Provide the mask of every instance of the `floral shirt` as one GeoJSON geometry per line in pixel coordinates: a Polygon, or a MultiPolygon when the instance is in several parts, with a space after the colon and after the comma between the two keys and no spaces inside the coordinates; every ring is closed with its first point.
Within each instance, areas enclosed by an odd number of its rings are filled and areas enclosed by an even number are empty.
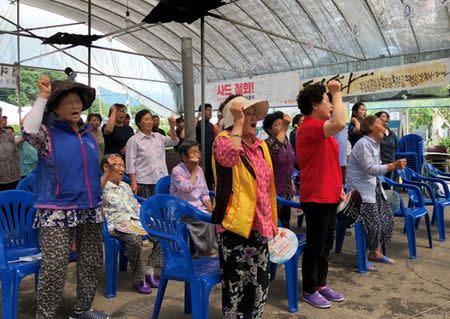
{"type": "MultiPolygon", "coordinates": [[[[33,225],[34,228],[47,227],[74,227],[88,222],[93,223],[98,223],[103,222],[103,215],[101,206],[89,209],[71,209],[67,210],[57,209],[38,209],[36,213],[33,225]]],[[[50,148],[50,139],[47,127],[42,124],[38,132],[34,134],[29,134],[23,131],[23,136],[26,141],[37,150],[39,156],[46,158],[49,154],[50,148]]]]}
{"type": "Polygon", "coordinates": [[[277,194],[285,198],[290,199],[294,193],[292,179],[294,164],[295,160],[292,146],[286,137],[284,143],[280,142],[277,137],[271,136],[265,140],[270,152],[272,160],[276,190],[277,194]]]}
{"type": "Polygon", "coordinates": [[[132,219],[139,220],[140,218],[139,214],[141,206],[134,196],[130,187],[127,183],[120,181],[119,186],[109,181],[108,181],[105,186],[102,197],[103,201],[103,211],[108,224],[108,230],[111,231],[114,229],[115,225],[132,219]]]}

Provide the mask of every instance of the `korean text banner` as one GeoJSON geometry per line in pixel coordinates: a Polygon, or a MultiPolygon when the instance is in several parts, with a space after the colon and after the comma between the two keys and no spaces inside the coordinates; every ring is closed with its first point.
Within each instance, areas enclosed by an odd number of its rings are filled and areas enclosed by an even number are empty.
{"type": "Polygon", "coordinates": [[[15,67],[11,65],[1,65],[0,63],[0,88],[11,88],[15,89],[17,86],[17,80],[16,82],[17,76],[17,67],[15,67]]]}

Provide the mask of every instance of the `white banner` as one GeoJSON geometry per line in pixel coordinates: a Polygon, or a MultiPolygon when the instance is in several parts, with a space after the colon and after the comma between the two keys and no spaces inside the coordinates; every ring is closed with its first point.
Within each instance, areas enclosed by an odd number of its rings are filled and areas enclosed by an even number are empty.
{"type": "MultiPolygon", "coordinates": [[[[269,75],[242,78],[206,83],[205,88],[205,103],[211,103],[216,110],[222,102],[231,94],[240,94],[250,99],[263,100],[268,100],[270,106],[286,106],[295,105],[299,86],[300,85],[298,72],[289,72],[285,73],[267,74],[269,75]]],[[[201,87],[198,82],[195,86],[195,102],[196,106],[201,105],[201,87]]]]}
{"type": "Polygon", "coordinates": [[[0,63],[0,88],[13,88],[13,89],[17,88],[17,67],[16,67],[9,65],[1,65],[0,63]]]}

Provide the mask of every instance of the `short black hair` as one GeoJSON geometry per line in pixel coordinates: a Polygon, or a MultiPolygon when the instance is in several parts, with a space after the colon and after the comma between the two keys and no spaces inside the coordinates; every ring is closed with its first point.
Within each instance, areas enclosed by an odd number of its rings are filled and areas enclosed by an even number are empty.
{"type": "Polygon", "coordinates": [[[125,105],[124,104],[117,103],[113,104],[110,108],[108,113],[108,117],[110,117],[112,113],[112,108],[115,107],[117,108],[115,109],[119,108],[123,108],[125,110],[127,109],[125,105]]]}
{"type": "Polygon", "coordinates": [[[9,117],[6,116],[2,116],[3,119],[7,119],[9,117]]]}
{"type": "Polygon", "coordinates": [[[184,118],[183,117],[180,117],[176,118],[176,124],[181,124],[179,123],[184,122],[184,118]]]}
{"type": "Polygon", "coordinates": [[[298,125],[298,124],[302,118],[304,116],[301,114],[297,114],[297,116],[296,114],[292,120],[292,126],[298,125]]]}
{"type": "Polygon", "coordinates": [[[200,149],[201,149],[200,145],[198,142],[189,140],[184,140],[180,145],[177,150],[179,154],[181,159],[183,155],[187,157],[189,149],[195,146],[196,146],[200,149]]]}
{"type": "MultiPolygon", "coordinates": [[[[135,123],[138,127],[140,130],[140,122],[143,117],[147,114],[148,114],[152,115],[150,111],[148,109],[144,109],[139,111],[138,111],[135,116],[135,123]]],[[[153,115],[152,118],[154,117],[153,115]]]]}
{"type": "Polygon", "coordinates": [[[387,118],[390,119],[390,118],[389,114],[385,111],[380,111],[376,113],[373,115],[379,118],[380,117],[382,116],[380,115],[386,114],[387,118]]]}
{"type": "Polygon", "coordinates": [[[219,111],[223,113],[223,109],[228,102],[237,97],[242,96],[241,94],[232,94],[230,95],[221,103],[219,107],[219,111]]]}
{"type": "Polygon", "coordinates": [[[263,121],[263,128],[265,132],[269,135],[271,135],[270,130],[275,120],[279,119],[283,119],[284,113],[280,111],[276,111],[276,112],[269,114],[266,115],[263,121]]]}
{"type": "MultiPolygon", "coordinates": [[[[205,111],[207,108],[211,108],[212,110],[212,105],[208,103],[205,103],[205,111]]],[[[202,105],[200,104],[198,108],[198,112],[201,112],[201,109],[202,105]]]]}
{"type": "Polygon", "coordinates": [[[310,115],[313,109],[313,105],[321,103],[323,100],[323,94],[326,93],[326,86],[322,83],[317,83],[307,86],[302,90],[299,93],[297,100],[298,107],[303,115],[310,115]]]}
{"type": "Polygon", "coordinates": [[[100,114],[98,113],[90,113],[89,115],[88,113],[87,120],[85,121],[89,122],[93,117],[95,117],[101,122],[102,122],[102,118],[100,114]]]}
{"type": "Polygon", "coordinates": [[[356,102],[352,107],[352,116],[356,116],[358,111],[360,107],[360,106],[365,105],[364,103],[359,101],[360,102],[356,102]]]}
{"type": "Polygon", "coordinates": [[[126,112],[125,118],[130,119],[131,119],[131,116],[127,113],[126,112]]]}
{"type": "Polygon", "coordinates": [[[160,117],[158,115],[154,114],[153,113],[152,118],[158,118],[159,120],[160,117]]]}
{"type": "Polygon", "coordinates": [[[15,134],[15,131],[13,127],[11,126],[6,126],[2,128],[7,129],[9,129],[13,131],[15,134]]]}
{"type": "Polygon", "coordinates": [[[361,123],[361,127],[360,130],[362,135],[366,135],[370,133],[376,120],[379,118],[373,115],[369,115],[364,118],[361,123]]]}

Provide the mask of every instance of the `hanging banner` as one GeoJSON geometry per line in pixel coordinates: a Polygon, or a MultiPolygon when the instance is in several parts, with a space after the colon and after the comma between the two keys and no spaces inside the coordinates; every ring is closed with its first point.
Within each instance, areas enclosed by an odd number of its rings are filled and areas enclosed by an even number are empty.
{"type": "Polygon", "coordinates": [[[393,67],[389,67],[372,70],[333,75],[302,80],[300,87],[301,88],[314,83],[320,82],[325,83],[332,79],[338,79],[343,84],[343,95],[359,95],[397,91],[412,89],[426,88],[447,85],[450,83],[450,59],[436,60],[393,67]]]}
{"type": "Polygon", "coordinates": [[[1,65],[0,63],[0,88],[10,88],[14,89],[17,88],[17,67],[15,67],[11,65],[1,65]]]}
{"type": "MultiPolygon", "coordinates": [[[[206,83],[205,88],[205,103],[210,103],[216,110],[222,102],[231,94],[239,94],[244,96],[249,99],[268,100],[270,106],[288,106],[296,104],[296,98],[298,94],[299,82],[299,76],[298,72],[289,72],[285,73],[280,73],[235,79],[206,83]]],[[[201,87],[198,82],[195,86],[195,102],[196,106],[201,105],[201,87]]]]}

